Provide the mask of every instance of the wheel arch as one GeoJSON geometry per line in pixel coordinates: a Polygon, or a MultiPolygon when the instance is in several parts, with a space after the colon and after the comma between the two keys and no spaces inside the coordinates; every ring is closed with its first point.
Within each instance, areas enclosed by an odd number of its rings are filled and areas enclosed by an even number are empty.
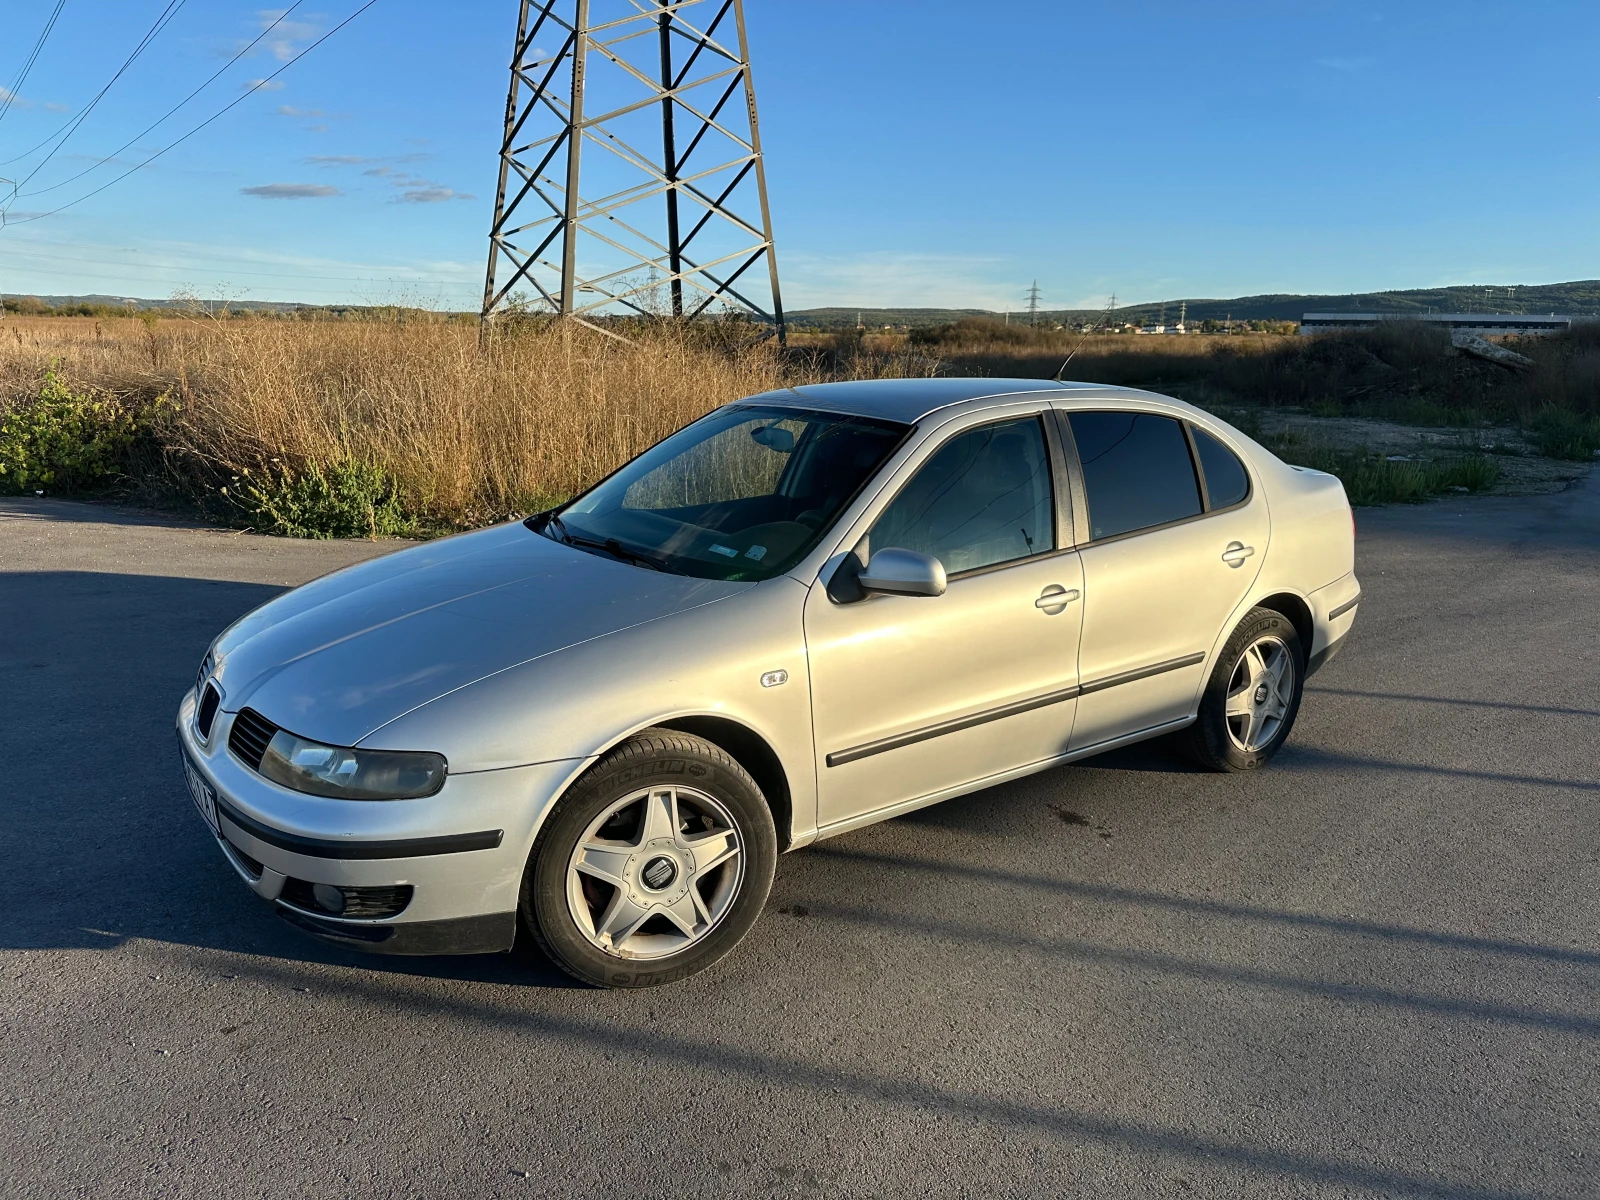
{"type": "Polygon", "coordinates": [[[761,735],[741,722],[725,717],[705,715],[690,715],[654,722],[651,727],[674,730],[699,737],[717,746],[737,761],[756,782],[769,806],[777,832],[780,852],[788,850],[794,840],[792,798],[787,774],[778,755],[761,735]]]}
{"type": "Polygon", "coordinates": [[[1290,620],[1299,636],[1304,654],[1308,660],[1312,653],[1315,628],[1312,612],[1308,603],[1300,596],[1291,592],[1279,592],[1253,602],[1255,607],[1265,608],[1278,612],[1290,620]]]}

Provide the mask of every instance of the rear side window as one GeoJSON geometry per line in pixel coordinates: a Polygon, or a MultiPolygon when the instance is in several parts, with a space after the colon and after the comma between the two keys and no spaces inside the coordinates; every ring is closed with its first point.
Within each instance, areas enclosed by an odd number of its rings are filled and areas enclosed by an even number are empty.
{"type": "Polygon", "coordinates": [[[1097,540],[1198,515],[1202,510],[1200,492],[1185,434],[1177,420],[1157,415],[1127,412],[1074,412],[1068,416],[1083,474],[1092,539],[1097,540]]]}
{"type": "Polygon", "coordinates": [[[870,533],[870,550],[899,547],[936,556],[951,575],[1047,552],[1055,548],[1051,467],[1039,419],[1031,417],[971,430],[952,438],[929,458],[878,518],[870,533]]]}
{"type": "Polygon", "coordinates": [[[1232,451],[1199,427],[1191,425],[1206,486],[1210,509],[1226,508],[1243,501],[1249,493],[1249,479],[1244,467],[1232,451]]]}

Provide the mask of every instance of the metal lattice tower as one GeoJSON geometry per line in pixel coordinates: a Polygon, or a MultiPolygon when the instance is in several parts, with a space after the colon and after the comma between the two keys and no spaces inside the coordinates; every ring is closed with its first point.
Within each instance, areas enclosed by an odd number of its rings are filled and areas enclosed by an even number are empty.
{"type": "Polygon", "coordinates": [[[783,337],[784,325],[742,0],[520,0],[483,307],[485,321],[514,294],[531,295],[531,308],[589,323],[600,314],[689,318],[732,309],[770,325],[783,337]],[[762,287],[757,267],[765,260],[770,299],[751,295],[762,287]]]}

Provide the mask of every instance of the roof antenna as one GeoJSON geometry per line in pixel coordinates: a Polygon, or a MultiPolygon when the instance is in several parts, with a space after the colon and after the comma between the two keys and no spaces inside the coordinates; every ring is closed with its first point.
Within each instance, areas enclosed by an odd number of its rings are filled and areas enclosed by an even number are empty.
{"type": "Polygon", "coordinates": [[[1093,325],[1087,328],[1053,377],[1053,381],[1059,383],[1064,382],[1063,377],[1065,371],[1072,359],[1090,336],[1104,325],[1108,325],[1111,314],[1115,311],[1117,298],[1114,292],[1110,298],[1107,308],[1099,320],[1093,325]]]}

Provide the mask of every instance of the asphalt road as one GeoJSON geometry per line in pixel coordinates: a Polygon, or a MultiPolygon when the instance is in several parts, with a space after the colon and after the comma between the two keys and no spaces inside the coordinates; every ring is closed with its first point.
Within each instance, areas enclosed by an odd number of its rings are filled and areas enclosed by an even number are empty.
{"type": "Polygon", "coordinates": [[[1313,682],[1291,743],[1269,769],[1248,779],[1196,773],[1158,747],[1130,750],[970,796],[784,858],[768,911],[741,949],[708,975],[645,994],[576,988],[529,950],[484,959],[367,960],[302,939],[241,886],[206,835],[182,785],[169,722],[212,634],[274,591],[383,548],[237,536],[49,500],[0,502],[0,1195],[22,1197],[925,1196],[1600,1196],[1600,470],[1558,496],[1450,501],[1361,513],[1358,560],[1366,597],[1349,649],[1313,682]]]}

